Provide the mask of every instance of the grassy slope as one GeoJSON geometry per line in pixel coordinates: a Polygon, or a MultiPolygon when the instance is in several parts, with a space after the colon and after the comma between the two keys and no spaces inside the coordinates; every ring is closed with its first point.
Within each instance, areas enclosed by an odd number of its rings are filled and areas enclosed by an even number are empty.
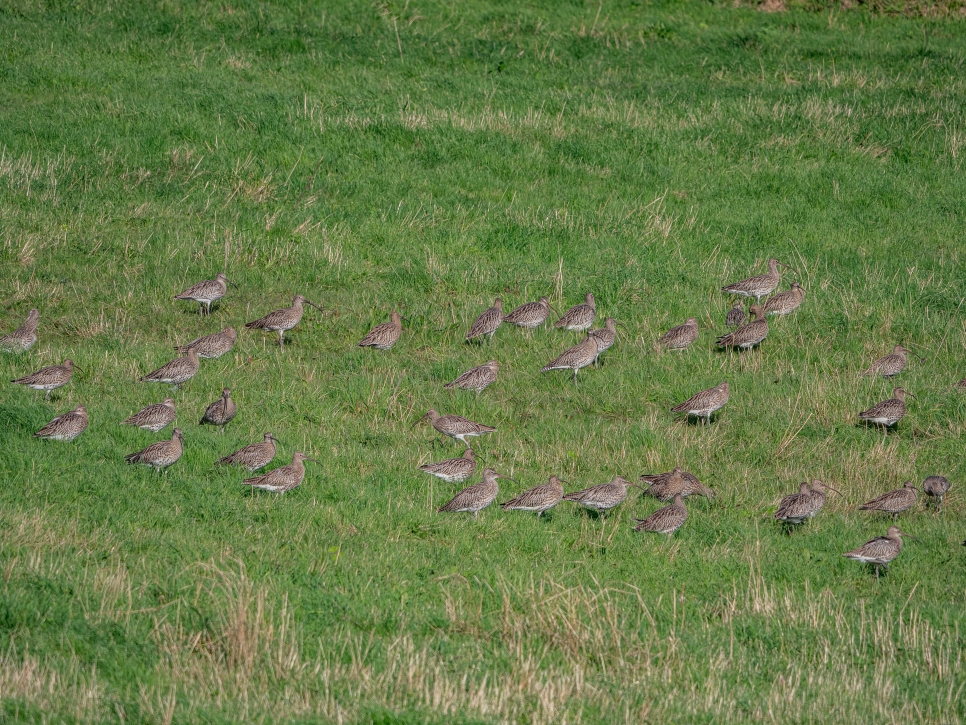
{"type": "Polygon", "coordinates": [[[7,719],[99,721],[371,720],[376,721],[654,721],[962,722],[964,714],[964,506],[956,491],[941,518],[919,511],[902,522],[924,542],[910,544],[882,582],[838,555],[886,528],[853,505],[910,478],[941,472],[961,486],[964,404],[949,387],[964,374],[964,25],[846,14],[765,14],[700,5],[546,3],[529,10],[479,3],[313,5],[40,3],[21,0],[0,7],[0,292],[9,329],[34,305],[42,311],[41,342],[26,356],[0,358],[7,379],[69,356],[88,370],[50,405],[18,386],[0,387],[2,535],[0,710],[7,719]],[[628,520],[658,508],[651,499],[636,500],[602,523],[563,506],[545,521],[488,510],[478,521],[434,514],[452,490],[417,473],[416,465],[460,450],[408,426],[430,406],[496,425],[500,432],[477,445],[483,460],[529,487],[555,472],[577,486],[683,463],[720,492],[717,503],[695,502],[687,526],[671,542],[633,534],[628,520]],[[235,354],[208,364],[177,396],[187,453],[163,481],[120,460],[154,438],[116,422],[167,393],[133,381],[171,356],[171,345],[284,305],[298,291],[334,312],[309,312],[283,356],[267,334],[242,332],[235,354]],[[579,386],[535,371],[574,337],[501,329],[490,352],[460,343],[471,319],[499,293],[508,306],[549,293],[559,309],[590,291],[629,331],[579,386]],[[759,354],[722,356],[711,345],[728,306],[717,287],[759,269],[772,254],[798,267],[809,295],[800,314],[777,322],[759,354]],[[320,459],[300,490],[281,499],[240,493],[238,472],[211,470],[212,459],[268,431],[320,459]],[[856,371],[900,340],[925,352],[900,381],[919,397],[894,436],[856,427],[856,412],[889,395],[890,383],[858,379],[856,371]],[[808,530],[786,538],[768,520],[778,496],[814,475],[845,491],[808,530]],[[676,424],[669,405],[724,378],[732,382],[733,400],[711,429],[676,424]],[[170,295],[223,268],[238,284],[209,322],[170,295]],[[29,435],[53,415],[84,403],[93,425],[73,446],[39,444],[29,435]],[[411,320],[391,356],[356,350],[352,343],[396,306],[411,320]],[[500,381],[480,397],[443,391],[440,384],[492,355],[504,363],[500,381]],[[689,355],[657,354],[651,340],[691,314],[706,328],[689,355]],[[226,383],[242,411],[225,435],[193,424],[226,383]]]}

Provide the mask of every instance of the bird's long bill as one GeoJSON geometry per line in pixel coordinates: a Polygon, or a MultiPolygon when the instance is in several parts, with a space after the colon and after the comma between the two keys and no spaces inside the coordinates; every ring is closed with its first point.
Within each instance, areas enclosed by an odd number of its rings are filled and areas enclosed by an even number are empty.
{"type": "Polygon", "coordinates": [[[226,277],[225,279],[226,283],[232,286],[237,288],[237,284],[230,280],[226,277]]]}
{"type": "Polygon", "coordinates": [[[317,309],[321,312],[324,312],[323,308],[310,301],[306,299],[305,302],[311,306],[317,309]]]}
{"type": "Polygon", "coordinates": [[[559,312],[551,305],[550,305],[548,301],[548,307],[549,307],[551,311],[553,311],[555,315],[559,318],[560,316],[559,312]]]}
{"type": "Polygon", "coordinates": [[[824,484],[826,488],[834,492],[840,496],[842,496],[841,492],[840,492],[827,484],[824,484]]]}
{"type": "Polygon", "coordinates": [[[429,417],[428,413],[417,420],[411,425],[409,430],[411,430],[416,427],[416,425],[429,418],[429,417]]]}
{"type": "Polygon", "coordinates": [[[907,391],[906,390],[905,395],[907,395],[918,400],[917,396],[907,391]]]}
{"type": "Polygon", "coordinates": [[[320,462],[313,458],[309,457],[306,457],[302,460],[314,462],[316,463],[320,463],[320,462]]]}
{"type": "Polygon", "coordinates": [[[905,533],[900,531],[900,535],[904,537],[907,537],[913,540],[921,543],[921,539],[910,534],[905,533]]]}
{"type": "Polygon", "coordinates": [[[74,370],[81,372],[86,374],[86,371],[75,364],[72,366],[74,370]]]}
{"type": "Polygon", "coordinates": [[[496,478],[500,478],[512,481],[515,483],[517,483],[515,480],[508,476],[505,476],[501,474],[497,474],[496,478]]]}
{"type": "Polygon", "coordinates": [[[271,440],[277,444],[282,445],[281,441],[280,441],[276,438],[274,436],[270,436],[270,440],[271,440]]]}
{"type": "Polygon", "coordinates": [[[780,262],[778,263],[783,267],[796,273],[797,274],[801,274],[796,269],[784,263],[780,262]]]}

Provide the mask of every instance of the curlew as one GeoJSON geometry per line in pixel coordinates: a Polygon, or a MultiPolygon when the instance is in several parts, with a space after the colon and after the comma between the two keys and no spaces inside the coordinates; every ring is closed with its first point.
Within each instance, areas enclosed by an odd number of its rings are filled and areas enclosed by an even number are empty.
{"type": "Polygon", "coordinates": [[[482,391],[496,381],[499,368],[498,361],[491,360],[480,366],[475,367],[463,373],[453,381],[443,386],[447,389],[458,388],[466,390],[474,390],[478,393],[482,391]]]}
{"type": "Polygon", "coordinates": [[[474,453],[471,448],[467,448],[461,457],[428,464],[420,466],[420,470],[449,483],[462,483],[469,479],[475,471],[477,466],[474,453]]]}
{"type": "Polygon", "coordinates": [[[237,332],[230,326],[217,333],[197,338],[186,344],[175,347],[176,351],[182,354],[194,349],[200,358],[216,359],[232,350],[237,340],[237,332]]]}
{"type": "Polygon", "coordinates": [[[215,465],[237,465],[251,472],[264,468],[273,460],[276,454],[278,442],[270,432],[265,432],[263,442],[256,443],[248,445],[218,460],[215,465]]]}
{"type": "Polygon", "coordinates": [[[448,502],[439,508],[438,512],[456,513],[461,512],[472,512],[476,518],[480,511],[487,507],[495,500],[499,493],[498,478],[502,478],[513,481],[514,479],[499,474],[492,468],[485,468],[482,474],[482,481],[459,492],[448,502]]]}
{"type": "Polygon", "coordinates": [[[56,417],[36,432],[34,436],[42,439],[64,441],[73,441],[88,427],[89,421],[88,414],[84,406],[78,406],[76,409],[56,417]]]}
{"type": "Polygon", "coordinates": [[[199,425],[210,424],[221,427],[223,432],[225,426],[234,418],[237,412],[237,406],[230,396],[230,388],[224,388],[220,399],[210,404],[207,408],[202,418],[199,422],[199,425]]]}
{"type": "Polygon", "coordinates": [[[596,305],[594,295],[590,293],[587,293],[583,304],[576,305],[567,310],[559,320],[553,324],[555,328],[573,331],[582,331],[590,328],[594,321],[596,314],[596,305]]]}
{"type": "Polygon", "coordinates": [[[524,328],[530,331],[544,324],[548,318],[552,308],[547,297],[543,296],[538,301],[526,303],[514,309],[508,314],[504,316],[503,321],[509,324],[524,328]]]}
{"type": "Polygon", "coordinates": [[[883,572],[887,572],[888,564],[896,558],[901,551],[903,542],[901,537],[906,536],[918,541],[915,536],[902,532],[897,526],[890,526],[885,536],[872,539],[856,549],[843,554],[844,557],[875,566],[876,576],[878,579],[880,568],[883,572]]]}
{"type": "Polygon", "coordinates": [[[12,381],[12,383],[26,386],[32,389],[45,391],[45,402],[50,399],[52,391],[65,385],[71,380],[74,369],[81,370],[72,360],[67,359],[60,365],[47,366],[27,376],[12,381]]]}
{"type": "Polygon", "coordinates": [[[124,456],[128,464],[141,464],[156,468],[159,473],[166,473],[167,469],[181,458],[183,451],[182,432],[180,428],[174,428],[171,440],[159,441],[138,452],[124,456]]]}
{"type": "Polygon", "coordinates": [[[684,498],[680,492],[673,497],[673,501],[670,505],[656,511],[645,519],[633,519],[638,524],[634,527],[635,531],[647,532],[664,534],[669,536],[679,529],[686,521],[688,514],[684,502],[684,498]]]}
{"type": "Polygon", "coordinates": [[[358,347],[370,347],[380,350],[390,350],[398,340],[402,331],[401,317],[398,312],[392,311],[390,322],[382,323],[378,325],[368,332],[358,344],[358,347]]]}
{"type": "Polygon", "coordinates": [[[488,334],[491,341],[493,336],[504,320],[501,298],[497,297],[494,301],[493,305],[477,317],[470,329],[466,334],[466,341],[484,337],[488,334]]]}
{"type": "Polygon", "coordinates": [[[826,499],[826,490],[839,491],[814,478],[811,483],[801,482],[798,493],[785,496],[781,501],[774,516],[776,520],[788,525],[798,525],[815,516],[824,506],[826,499]]]}
{"type": "Polygon", "coordinates": [[[577,503],[585,507],[602,513],[619,505],[626,499],[628,486],[637,486],[618,474],[611,482],[580,490],[563,496],[562,500],[577,503]]]}
{"type": "Polygon", "coordinates": [[[513,510],[536,511],[538,520],[544,512],[552,508],[563,499],[563,488],[562,481],[552,474],[547,483],[539,485],[524,492],[512,499],[501,504],[502,510],[513,510]]]}
{"type": "Polygon", "coordinates": [[[177,300],[191,300],[199,303],[199,313],[210,315],[210,308],[212,303],[224,297],[227,292],[227,285],[232,284],[223,273],[217,273],[215,280],[206,280],[193,285],[173,298],[177,300]]]}
{"type": "Polygon", "coordinates": [[[595,361],[599,353],[598,343],[594,337],[588,335],[584,340],[564,352],[542,368],[541,372],[556,370],[573,370],[575,384],[579,369],[589,366],[595,361]]]}
{"type": "Polygon", "coordinates": [[[688,318],[684,323],[671,329],[658,339],[658,343],[667,349],[683,351],[687,349],[698,338],[699,332],[698,324],[695,318],[688,318]]]}
{"type": "Polygon", "coordinates": [[[645,474],[640,477],[641,481],[650,485],[645,492],[661,501],[671,501],[676,494],[680,493],[685,498],[694,495],[702,496],[706,498],[713,499],[716,495],[714,491],[703,484],[691,473],[679,467],[675,467],[672,471],[658,474],[645,474]]]}
{"type": "Polygon", "coordinates": [[[776,259],[772,258],[767,261],[769,272],[765,274],[751,277],[723,287],[722,291],[737,295],[756,298],[756,302],[760,303],[762,297],[769,295],[777,288],[781,276],[778,270],[779,266],[791,269],[788,265],[783,264],[776,259]]]}
{"type": "Polygon", "coordinates": [[[753,321],[743,325],[737,329],[718,338],[716,344],[722,347],[749,349],[759,344],[767,337],[769,330],[768,322],[761,306],[755,304],[750,307],[749,312],[754,317],[753,321]]]}
{"type": "Polygon", "coordinates": [[[291,307],[276,310],[257,320],[244,324],[247,329],[262,329],[273,332],[277,332],[279,336],[280,348],[284,348],[284,332],[292,329],[301,321],[304,311],[304,303],[314,307],[321,312],[322,308],[311,302],[301,295],[295,295],[291,307]]]}
{"type": "Polygon", "coordinates": [[[682,412],[689,416],[704,417],[709,425],[713,413],[722,408],[728,401],[730,397],[730,387],[727,382],[723,382],[717,386],[701,391],[682,403],[671,408],[671,412],[682,412]]]}
{"type": "Polygon", "coordinates": [[[157,433],[173,422],[176,418],[175,401],[171,398],[167,398],[160,403],[147,406],[121,422],[121,425],[130,425],[157,433]]]}
{"type": "Polygon", "coordinates": [[[764,314],[787,315],[796,310],[802,304],[806,290],[797,283],[792,283],[791,288],[787,291],[776,294],[768,298],[763,306],[764,314]]]}
{"type": "Polygon", "coordinates": [[[292,459],[292,463],[278,468],[263,475],[243,480],[242,484],[266,491],[283,494],[299,486],[303,481],[305,474],[304,461],[319,462],[301,452],[295,452],[292,459]]]}
{"type": "Polygon", "coordinates": [[[616,340],[616,319],[607,317],[604,328],[593,329],[587,332],[588,336],[593,338],[597,346],[597,353],[594,360],[595,364],[602,353],[606,351],[612,347],[616,340]]]}
{"type": "Polygon", "coordinates": [[[862,373],[865,376],[872,376],[893,377],[903,371],[907,363],[907,354],[913,352],[901,345],[896,345],[891,353],[880,358],[873,362],[871,366],[862,373]]]}
{"type": "Polygon", "coordinates": [[[887,428],[895,425],[906,414],[905,396],[916,397],[901,388],[894,388],[893,397],[877,404],[865,411],[859,413],[859,418],[867,422],[887,428]]]}
{"type": "Polygon", "coordinates": [[[889,491],[859,506],[859,510],[865,510],[889,514],[896,518],[898,514],[908,510],[914,506],[917,500],[919,489],[912,481],[907,481],[902,488],[889,491]]]}
{"type": "Polygon", "coordinates": [[[23,352],[27,350],[36,342],[37,338],[36,332],[39,322],[39,311],[36,309],[32,309],[23,323],[17,329],[10,333],[0,337],[0,350],[7,352],[23,352]]]}
{"type": "Polygon", "coordinates": [[[415,423],[428,419],[435,430],[444,435],[460,441],[468,448],[470,447],[465,437],[473,437],[495,432],[496,428],[471,421],[459,415],[449,415],[441,416],[435,409],[431,409],[415,423]]]}
{"type": "Polygon", "coordinates": [[[928,477],[924,480],[922,488],[925,494],[931,497],[936,507],[937,512],[941,511],[944,498],[950,487],[950,483],[948,479],[942,476],[934,475],[928,477]]]}
{"type": "Polygon", "coordinates": [[[962,391],[966,390],[966,378],[964,378],[956,383],[954,387],[956,389],[962,391]]]}
{"type": "Polygon", "coordinates": [[[746,317],[741,300],[735,300],[732,307],[727,313],[725,321],[728,328],[735,328],[742,324],[746,317]]]}
{"type": "Polygon", "coordinates": [[[176,358],[154,371],[139,379],[145,382],[157,382],[170,384],[176,389],[196,375],[199,369],[200,361],[196,350],[190,348],[183,357],[176,358]]]}

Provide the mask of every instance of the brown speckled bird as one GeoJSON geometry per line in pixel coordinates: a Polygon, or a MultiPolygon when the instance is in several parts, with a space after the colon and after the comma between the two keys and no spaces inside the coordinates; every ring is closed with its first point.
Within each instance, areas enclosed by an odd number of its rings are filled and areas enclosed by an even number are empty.
{"type": "Polygon", "coordinates": [[[175,401],[171,398],[167,398],[160,403],[147,406],[121,422],[121,425],[130,425],[157,433],[173,422],[176,418],[175,401]]]}
{"type": "Polygon", "coordinates": [[[867,410],[859,413],[859,418],[870,423],[886,427],[894,426],[906,413],[905,395],[916,397],[901,388],[894,388],[893,397],[879,403],[867,410]]]}
{"type": "Polygon", "coordinates": [[[489,335],[490,340],[492,341],[493,336],[504,320],[502,308],[502,300],[498,296],[494,301],[493,306],[485,310],[475,321],[466,335],[466,340],[471,340],[489,335]]]}
{"type": "Polygon", "coordinates": [[[447,389],[458,388],[468,390],[474,390],[478,393],[482,391],[496,381],[499,368],[499,363],[493,359],[482,365],[471,369],[463,373],[453,381],[443,386],[447,389]]]}
{"type": "Polygon", "coordinates": [[[606,318],[604,328],[593,329],[587,332],[588,336],[593,338],[597,346],[597,354],[594,361],[596,363],[601,354],[612,347],[616,340],[616,328],[617,322],[612,318],[606,318]]]}
{"type": "Polygon", "coordinates": [[[27,350],[36,342],[37,338],[36,332],[39,322],[39,311],[36,309],[32,309],[23,323],[17,329],[10,333],[0,337],[0,350],[7,352],[23,352],[27,350]]]}
{"type": "Polygon", "coordinates": [[[76,409],[56,417],[36,432],[34,436],[42,439],[64,441],[73,441],[88,427],[89,421],[88,414],[84,406],[78,406],[76,409]]]}
{"type": "Polygon", "coordinates": [[[237,332],[230,326],[217,333],[197,338],[186,344],[175,347],[176,351],[182,354],[193,348],[200,358],[216,359],[232,350],[237,340],[237,332]]]}
{"type": "Polygon", "coordinates": [[[930,496],[933,501],[937,511],[941,511],[944,498],[950,487],[950,483],[948,479],[942,476],[934,475],[926,478],[923,483],[923,490],[926,495],[930,496]]]}
{"type": "Polygon", "coordinates": [[[903,543],[902,537],[906,536],[918,541],[915,536],[902,532],[898,527],[890,526],[887,531],[886,536],[872,539],[856,549],[842,554],[847,558],[874,565],[877,579],[881,568],[882,573],[886,573],[888,564],[896,558],[901,551],[903,543]]]}
{"type": "Polygon", "coordinates": [[[191,300],[199,303],[199,313],[210,315],[210,307],[213,302],[222,298],[227,292],[227,285],[231,283],[224,273],[217,273],[215,280],[206,280],[196,284],[179,294],[173,297],[177,300],[191,300]]]}
{"type": "Polygon", "coordinates": [[[717,345],[723,347],[738,347],[742,349],[749,349],[759,344],[767,337],[769,330],[767,319],[761,307],[757,304],[750,307],[749,313],[754,317],[753,321],[741,326],[737,329],[718,338],[717,345]]]}
{"type": "Polygon", "coordinates": [[[552,508],[563,499],[563,486],[561,480],[551,474],[547,483],[539,485],[524,492],[512,499],[501,504],[502,510],[513,510],[536,511],[539,519],[545,511],[552,508]]]}
{"type": "Polygon", "coordinates": [[[638,524],[634,527],[635,531],[658,533],[664,534],[669,536],[679,529],[685,522],[688,515],[682,494],[678,493],[674,496],[672,504],[656,511],[645,519],[633,519],[638,524]]]}
{"type": "Polygon", "coordinates": [[[896,345],[891,353],[880,358],[873,362],[871,366],[863,372],[863,376],[880,376],[888,378],[897,375],[903,371],[907,363],[907,354],[912,353],[912,351],[900,345],[896,345]]]}
{"type": "Polygon", "coordinates": [[[543,296],[538,301],[526,303],[514,309],[508,314],[504,316],[503,321],[510,324],[526,329],[529,331],[544,324],[548,318],[552,308],[547,297],[543,296]]]}
{"type": "Polygon", "coordinates": [[[248,445],[218,460],[215,465],[238,465],[252,472],[267,466],[276,456],[278,442],[270,432],[265,432],[263,442],[256,443],[248,445]]]}
{"type": "Polygon", "coordinates": [[[688,318],[684,323],[671,329],[658,339],[658,343],[667,349],[683,351],[688,348],[698,338],[699,332],[698,324],[695,318],[688,318]]]}
{"type": "Polygon", "coordinates": [[[167,469],[181,458],[183,451],[182,432],[180,428],[175,428],[171,440],[160,441],[149,446],[138,452],[124,456],[128,464],[141,464],[153,467],[160,473],[166,473],[167,469]]]}
{"type": "Polygon", "coordinates": [[[202,418],[199,422],[199,425],[210,424],[220,427],[224,432],[224,427],[234,418],[237,412],[237,406],[230,396],[230,388],[224,388],[220,399],[210,404],[207,408],[202,418]]]}
{"type": "Polygon", "coordinates": [[[262,490],[283,494],[299,486],[303,481],[305,474],[304,461],[318,462],[302,452],[294,452],[291,464],[277,468],[263,475],[243,480],[242,484],[262,490]]]}
{"type": "Polygon", "coordinates": [[[723,382],[717,386],[701,391],[682,403],[671,408],[671,412],[683,412],[690,416],[704,417],[709,425],[712,414],[727,404],[730,397],[730,387],[727,382],[723,382]]]}
{"type": "Polygon", "coordinates": [[[433,427],[439,432],[463,443],[467,448],[471,447],[465,438],[479,436],[486,434],[496,432],[496,428],[477,423],[458,415],[440,415],[435,409],[431,409],[413,425],[428,419],[433,427]]]}
{"type": "Polygon", "coordinates": [[[52,391],[65,385],[71,380],[74,369],[81,370],[72,360],[66,358],[61,365],[47,366],[27,376],[11,381],[15,384],[24,385],[32,389],[45,391],[45,401],[50,399],[52,391]]]}
{"type": "Polygon", "coordinates": [[[645,492],[661,501],[670,501],[678,492],[685,498],[696,495],[711,499],[716,496],[714,491],[701,483],[693,474],[679,467],[675,467],[672,471],[658,474],[645,474],[640,477],[641,481],[649,485],[645,492]]]}
{"type": "Polygon", "coordinates": [[[599,353],[598,345],[595,338],[588,335],[584,340],[564,352],[542,368],[541,372],[556,370],[573,370],[575,384],[579,369],[589,366],[595,361],[599,353]]]}
{"type": "Polygon", "coordinates": [[[398,312],[392,311],[390,322],[380,324],[370,330],[358,344],[359,347],[370,347],[380,350],[390,350],[400,337],[402,329],[401,318],[398,312]]]}
{"type": "Polygon", "coordinates": [[[146,382],[158,382],[170,384],[176,389],[196,375],[200,366],[200,359],[195,349],[189,349],[183,357],[176,358],[154,371],[144,376],[140,380],[146,382]]]}
{"type": "Polygon", "coordinates": [[[790,290],[776,294],[768,298],[763,306],[765,314],[787,315],[794,311],[802,304],[805,294],[805,290],[797,282],[792,284],[790,290]]]}
{"type": "Polygon", "coordinates": [[[770,294],[777,288],[781,276],[778,270],[778,266],[793,269],[773,258],[767,261],[769,272],[765,274],[751,277],[723,287],[722,291],[732,294],[750,297],[756,297],[756,302],[760,302],[761,298],[770,294]]]}
{"type": "Polygon", "coordinates": [[[865,510],[886,513],[892,515],[894,519],[901,513],[913,507],[917,500],[919,489],[912,481],[907,481],[902,488],[889,491],[859,506],[859,510],[865,510]]]}
{"type": "Polygon", "coordinates": [[[474,453],[471,448],[467,448],[461,457],[428,464],[420,466],[420,470],[449,483],[462,483],[469,479],[475,471],[477,466],[474,453]]]}
{"type": "Polygon", "coordinates": [[[594,321],[596,313],[596,305],[594,295],[590,293],[586,294],[585,303],[573,306],[554,324],[554,328],[576,331],[582,331],[590,328],[594,321]]]}
{"type": "Polygon", "coordinates": [[[311,302],[301,295],[295,295],[291,307],[276,310],[261,318],[245,324],[247,329],[263,329],[267,331],[277,332],[279,336],[280,348],[284,348],[284,332],[293,329],[302,319],[304,311],[304,303],[314,307],[321,312],[322,308],[311,302]]]}
{"type": "Polygon", "coordinates": [[[499,474],[492,468],[486,468],[483,472],[481,482],[464,489],[455,495],[450,501],[439,508],[437,512],[472,512],[476,518],[480,511],[486,508],[495,500],[499,493],[498,478],[504,478],[512,481],[513,479],[499,474]]]}
{"type": "Polygon", "coordinates": [[[732,307],[727,313],[725,322],[728,328],[735,328],[742,324],[746,317],[741,300],[735,300],[732,307]]]}
{"type": "Polygon", "coordinates": [[[618,475],[611,482],[580,490],[563,496],[561,500],[573,502],[602,513],[619,505],[626,499],[628,486],[636,486],[622,476],[618,475]]]}
{"type": "Polygon", "coordinates": [[[793,525],[800,524],[815,516],[825,504],[826,499],[825,490],[831,490],[839,493],[833,488],[816,479],[810,483],[801,482],[798,493],[786,496],[782,499],[776,512],[773,517],[784,524],[793,525]]]}

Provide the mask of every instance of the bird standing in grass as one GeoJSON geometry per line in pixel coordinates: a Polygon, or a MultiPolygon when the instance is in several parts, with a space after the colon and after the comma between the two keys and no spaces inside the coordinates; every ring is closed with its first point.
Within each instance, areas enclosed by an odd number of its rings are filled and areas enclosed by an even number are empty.
{"type": "Polygon", "coordinates": [[[202,418],[199,422],[199,425],[210,424],[220,427],[224,432],[224,427],[234,418],[237,412],[237,406],[230,396],[230,388],[224,388],[222,392],[222,397],[208,406],[202,418]]]}
{"type": "Polygon", "coordinates": [[[215,280],[206,280],[195,284],[173,298],[177,300],[191,300],[199,303],[199,313],[210,315],[211,304],[225,296],[227,292],[227,286],[230,282],[224,273],[217,273],[215,280]]]}
{"type": "Polygon", "coordinates": [[[915,536],[902,532],[898,527],[890,526],[885,536],[872,539],[856,549],[843,554],[844,557],[874,565],[877,579],[878,579],[880,570],[886,574],[888,564],[896,558],[901,551],[903,543],[902,537],[907,536],[917,541],[915,536]]]}
{"type": "Polygon", "coordinates": [[[45,401],[50,400],[52,391],[69,383],[75,369],[80,370],[71,359],[65,359],[61,365],[47,366],[27,376],[12,381],[12,383],[26,386],[32,389],[45,391],[45,401]]]}
{"type": "Polygon", "coordinates": [[[499,489],[497,479],[502,478],[513,481],[513,479],[499,474],[492,468],[486,468],[483,472],[481,482],[464,489],[455,495],[450,501],[439,508],[437,512],[472,512],[477,518],[480,511],[489,506],[498,497],[499,489]]]}
{"type": "Polygon", "coordinates": [[[891,353],[880,358],[873,362],[871,366],[863,372],[863,376],[875,376],[880,375],[887,378],[897,375],[903,371],[907,363],[907,357],[912,351],[901,345],[896,345],[891,353]]]}
{"type": "Polygon", "coordinates": [[[698,338],[699,332],[698,324],[695,318],[688,318],[684,323],[671,329],[658,339],[658,343],[666,349],[684,351],[698,338]]]}
{"type": "Polygon", "coordinates": [[[489,335],[490,340],[492,341],[493,336],[504,320],[502,308],[502,300],[498,296],[494,301],[493,306],[485,310],[475,321],[466,335],[466,340],[471,340],[489,335]]]}
{"type": "Polygon", "coordinates": [[[196,375],[200,366],[200,361],[196,350],[192,348],[188,350],[184,356],[172,360],[156,370],[139,379],[145,382],[158,382],[170,384],[176,389],[196,375]]]}
{"type": "Polygon", "coordinates": [[[536,511],[539,519],[545,511],[552,508],[563,499],[563,486],[561,480],[551,474],[547,483],[539,485],[524,492],[512,499],[501,504],[502,510],[513,510],[536,511]]]}
{"type": "Polygon", "coordinates": [[[217,333],[195,339],[184,345],[178,346],[174,349],[182,354],[194,349],[200,358],[216,359],[232,350],[237,339],[237,332],[230,326],[217,333]]]}
{"type": "Polygon", "coordinates": [[[780,282],[781,275],[778,270],[779,266],[789,269],[791,268],[771,257],[767,263],[769,271],[765,274],[751,277],[723,287],[722,292],[748,297],[755,297],[758,304],[762,297],[769,295],[775,290],[780,282]]]}
{"type": "Polygon", "coordinates": [[[56,417],[36,432],[34,436],[42,439],[64,441],[73,441],[88,427],[89,421],[88,414],[84,406],[78,406],[76,409],[56,417]]]}
{"type": "Polygon", "coordinates": [[[718,338],[717,345],[723,347],[749,349],[761,343],[767,336],[769,332],[768,322],[761,306],[756,304],[750,307],[749,312],[754,317],[753,321],[741,326],[737,329],[718,338]]]}
{"type": "Polygon", "coordinates": [[[676,494],[680,493],[685,498],[696,495],[711,499],[716,496],[714,491],[701,483],[693,474],[679,467],[675,467],[672,471],[658,474],[645,474],[640,477],[641,481],[650,485],[644,492],[662,501],[671,501],[676,494]]]}
{"type": "Polygon", "coordinates": [[[865,411],[859,413],[859,419],[887,428],[895,425],[906,413],[905,397],[908,395],[915,398],[915,396],[901,388],[894,388],[893,397],[877,404],[865,411]]]}
{"type": "Polygon", "coordinates": [[[787,525],[798,525],[815,516],[824,506],[826,499],[825,491],[830,490],[838,492],[833,488],[814,478],[811,483],[801,482],[798,493],[784,496],[773,518],[787,525]]]}
{"type": "Polygon", "coordinates": [[[462,483],[469,479],[475,471],[477,466],[474,453],[471,448],[467,448],[461,457],[428,464],[420,466],[420,470],[449,483],[462,483]]]}
{"type": "Polygon", "coordinates": [[[6,335],[0,336],[0,350],[17,353],[26,351],[36,342],[37,338],[36,332],[39,322],[39,311],[36,309],[32,309],[23,323],[14,331],[6,335]]]}
{"type": "Polygon", "coordinates": [[[741,300],[735,300],[732,307],[727,313],[725,322],[728,328],[736,328],[743,323],[746,317],[741,300]]]}
{"type": "Polygon", "coordinates": [[[398,312],[392,311],[389,322],[379,324],[367,333],[357,345],[359,347],[370,347],[375,349],[387,351],[391,349],[398,340],[401,334],[402,328],[401,321],[402,319],[398,312]]]}
{"type": "Polygon", "coordinates": [[[628,492],[626,488],[637,485],[630,483],[624,476],[616,475],[611,482],[580,490],[563,496],[562,500],[577,503],[585,507],[602,513],[618,506],[626,499],[628,492]]]}
{"type": "Polygon", "coordinates": [[[885,513],[892,515],[894,519],[901,513],[913,507],[917,500],[919,489],[912,481],[907,481],[902,487],[885,493],[859,506],[859,510],[865,510],[885,513]]]}
{"type": "Polygon", "coordinates": [[[791,284],[790,290],[776,294],[768,298],[763,306],[764,314],[787,315],[796,310],[802,303],[804,299],[805,291],[797,282],[791,284]]]}
{"type": "Polygon", "coordinates": [[[278,442],[270,432],[265,432],[263,442],[248,445],[218,460],[215,465],[239,465],[251,473],[266,466],[275,458],[278,442]]]}
{"type": "Polygon", "coordinates": [[[934,475],[926,478],[923,483],[923,490],[925,494],[931,497],[936,507],[937,512],[941,511],[944,498],[950,487],[950,483],[948,479],[942,476],[934,475]]]}
{"type": "Polygon", "coordinates": [[[612,318],[606,318],[604,328],[593,329],[587,332],[588,336],[593,338],[597,346],[597,353],[594,360],[595,365],[602,353],[606,351],[612,347],[616,340],[616,328],[617,322],[612,318]]]}
{"type": "Polygon", "coordinates": [[[247,485],[258,489],[276,493],[285,493],[299,486],[303,481],[305,474],[304,461],[319,462],[301,452],[294,452],[292,463],[273,470],[263,475],[243,480],[243,485],[247,485]]]}
{"type": "Polygon", "coordinates": [[[469,444],[466,440],[467,437],[473,437],[495,432],[496,428],[477,423],[458,415],[440,415],[435,409],[431,409],[415,423],[428,419],[433,428],[444,435],[460,441],[469,449],[469,444]]]}
{"type": "Polygon", "coordinates": [[[267,331],[277,332],[279,336],[280,348],[284,349],[284,332],[293,329],[302,319],[304,312],[304,304],[308,304],[322,312],[322,308],[307,300],[303,295],[295,295],[291,307],[276,310],[261,318],[245,324],[247,329],[263,329],[267,331]]]}
{"type": "Polygon", "coordinates": [[[717,386],[701,391],[682,403],[671,408],[671,412],[683,412],[690,416],[702,417],[706,419],[706,423],[710,424],[712,414],[722,408],[728,401],[730,397],[730,387],[727,382],[723,382],[717,386]]]}
{"type": "Polygon", "coordinates": [[[175,401],[171,398],[167,398],[160,403],[147,406],[121,422],[121,425],[130,425],[157,433],[173,422],[176,418],[175,401]]]}
{"type": "Polygon", "coordinates": [[[635,531],[658,533],[664,534],[669,536],[682,527],[687,518],[688,514],[682,494],[678,493],[674,496],[672,504],[658,510],[644,519],[633,519],[638,524],[634,527],[635,531]]]}
{"type": "Polygon", "coordinates": [[[472,368],[462,374],[453,381],[443,386],[447,389],[458,388],[468,390],[474,390],[478,393],[484,390],[496,381],[499,368],[498,361],[491,360],[483,365],[472,368]]]}
{"type": "Polygon", "coordinates": [[[167,469],[179,460],[183,453],[183,436],[180,428],[175,428],[170,440],[160,441],[149,446],[138,452],[124,456],[128,464],[140,464],[153,467],[160,473],[166,473],[167,469]]]}
{"type": "Polygon", "coordinates": [[[573,331],[582,331],[590,328],[594,321],[596,313],[596,305],[594,295],[588,292],[583,304],[576,305],[567,310],[564,314],[558,321],[553,324],[555,328],[573,331]]]}
{"type": "Polygon", "coordinates": [[[593,364],[599,354],[598,342],[593,336],[588,335],[584,340],[564,352],[542,368],[541,372],[556,370],[573,370],[575,385],[577,380],[578,370],[593,364]]]}
{"type": "Polygon", "coordinates": [[[538,301],[526,303],[516,308],[502,318],[504,322],[526,329],[528,332],[544,324],[548,318],[552,308],[547,297],[543,296],[538,301]]]}

